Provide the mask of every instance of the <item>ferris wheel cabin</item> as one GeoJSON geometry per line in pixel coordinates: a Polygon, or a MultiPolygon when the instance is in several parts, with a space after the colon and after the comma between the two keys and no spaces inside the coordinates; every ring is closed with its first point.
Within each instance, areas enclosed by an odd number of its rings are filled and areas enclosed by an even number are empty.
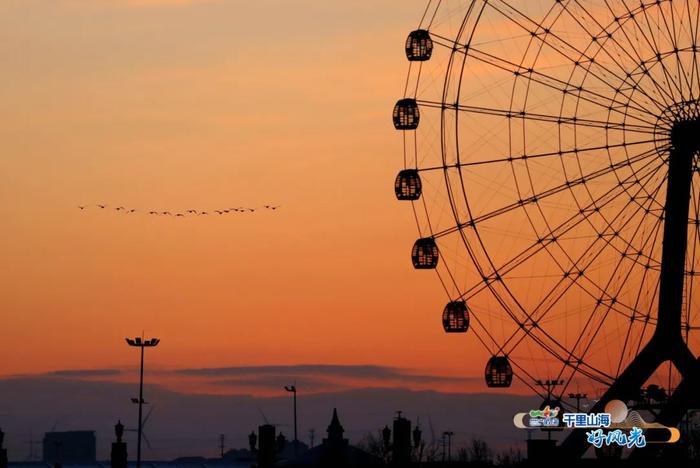
{"type": "Polygon", "coordinates": [[[414,169],[401,170],[395,180],[395,193],[398,200],[403,200],[414,201],[420,198],[422,191],[422,183],[418,171],[414,169]]]}
{"type": "Polygon", "coordinates": [[[412,250],[412,262],[415,269],[435,269],[437,266],[439,258],[439,253],[437,245],[433,238],[421,238],[416,241],[412,250]]]}
{"type": "Polygon", "coordinates": [[[487,386],[491,388],[506,388],[511,386],[513,376],[513,372],[507,356],[492,356],[487,363],[485,371],[485,378],[487,386]]]}
{"type": "Polygon", "coordinates": [[[404,98],[397,102],[393,110],[393,119],[394,127],[398,130],[413,130],[417,129],[420,119],[420,112],[416,100],[411,98],[404,98]]]}
{"type": "Polygon", "coordinates": [[[426,30],[420,29],[411,32],[407,38],[405,50],[406,51],[406,55],[409,61],[426,61],[431,58],[433,49],[433,42],[428,31],[426,30]]]}
{"type": "Polygon", "coordinates": [[[452,301],[446,305],[443,312],[442,319],[444,331],[447,333],[466,333],[469,327],[469,312],[465,302],[463,301],[452,301]]]}

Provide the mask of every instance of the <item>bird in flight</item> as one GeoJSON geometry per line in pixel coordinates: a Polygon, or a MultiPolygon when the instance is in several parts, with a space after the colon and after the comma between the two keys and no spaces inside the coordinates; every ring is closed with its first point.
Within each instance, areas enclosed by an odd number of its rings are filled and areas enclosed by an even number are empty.
{"type": "Polygon", "coordinates": [[[282,205],[264,205],[256,207],[238,207],[224,208],[207,211],[202,211],[194,209],[190,209],[178,212],[149,210],[142,210],[126,207],[121,205],[112,207],[107,204],[102,203],[93,205],[76,205],[81,211],[86,210],[93,206],[103,210],[109,207],[111,211],[128,214],[139,212],[146,213],[149,215],[164,216],[187,217],[188,215],[205,216],[215,213],[220,216],[224,214],[234,213],[252,213],[266,209],[269,210],[277,210],[282,205]]]}

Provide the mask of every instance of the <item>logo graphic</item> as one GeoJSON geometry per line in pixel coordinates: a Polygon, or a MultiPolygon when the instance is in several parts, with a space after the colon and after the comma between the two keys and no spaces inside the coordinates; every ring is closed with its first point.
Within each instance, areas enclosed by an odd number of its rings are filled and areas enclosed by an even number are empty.
{"type": "Polygon", "coordinates": [[[557,427],[565,429],[592,429],[586,432],[587,440],[591,445],[598,447],[616,445],[630,448],[637,447],[643,447],[650,443],[676,443],[680,438],[680,432],[677,428],[665,426],[655,422],[646,422],[637,411],[629,410],[624,402],[617,400],[612,400],[605,405],[604,412],[600,413],[561,413],[561,420],[564,426],[559,426],[560,408],[547,406],[540,410],[532,410],[527,413],[517,413],[512,420],[517,428],[526,429],[535,427],[544,428],[550,428],[557,427]],[[647,429],[656,429],[651,433],[645,433],[647,429]]]}
{"type": "Polygon", "coordinates": [[[557,417],[560,411],[559,407],[552,408],[548,405],[540,410],[532,410],[528,412],[529,418],[528,426],[533,427],[555,427],[559,425],[559,420],[557,417]]]}

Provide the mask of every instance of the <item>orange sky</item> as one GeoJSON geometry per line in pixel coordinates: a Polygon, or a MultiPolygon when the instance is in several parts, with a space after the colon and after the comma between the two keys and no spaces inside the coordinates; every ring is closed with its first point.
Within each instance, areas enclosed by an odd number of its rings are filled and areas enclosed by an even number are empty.
{"type": "Polygon", "coordinates": [[[124,336],[145,333],[163,339],[159,348],[148,356],[149,367],[166,368],[312,363],[388,365],[439,374],[481,378],[487,355],[472,337],[444,335],[439,318],[446,299],[434,274],[412,270],[408,253],[417,233],[411,210],[394,199],[392,181],[402,164],[401,137],[391,127],[390,110],[403,88],[407,64],[402,42],[420,17],[424,1],[266,0],[257,2],[161,0],[5,0],[0,7],[0,52],[4,67],[0,79],[0,137],[2,152],[0,195],[2,226],[0,292],[3,322],[0,333],[0,374],[36,373],[54,370],[122,367],[136,365],[136,354],[123,343],[124,336]],[[176,219],[78,210],[76,205],[102,203],[172,211],[266,204],[282,204],[281,210],[245,216],[176,219]]]}

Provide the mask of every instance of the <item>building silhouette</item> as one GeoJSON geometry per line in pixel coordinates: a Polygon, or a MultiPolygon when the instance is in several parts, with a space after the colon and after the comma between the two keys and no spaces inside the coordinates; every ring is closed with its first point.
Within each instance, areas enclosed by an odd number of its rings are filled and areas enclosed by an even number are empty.
{"type": "Polygon", "coordinates": [[[322,443],[308,450],[288,466],[345,467],[365,467],[376,466],[382,464],[380,459],[356,447],[349,445],[348,439],[344,438],[344,429],[340,421],[337,413],[337,409],[334,408],[330,424],[327,428],[327,437],[323,439],[322,443]]]}
{"type": "Polygon", "coordinates": [[[399,414],[394,420],[393,425],[392,464],[404,465],[411,462],[412,445],[411,444],[411,424],[409,420],[403,417],[399,414]]]}
{"type": "Polygon", "coordinates": [[[257,454],[258,468],[267,468],[273,466],[276,460],[277,444],[275,431],[275,426],[269,424],[265,424],[258,427],[258,438],[259,448],[257,454]]]}
{"type": "Polygon", "coordinates": [[[94,431],[67,431],[65,432],[49,432],[45,433],[43,441],[43,461],[47,463],[74,464],[91,464],[96,462],[96,439],[94,431]]]}
{"type": "Polygon", "coordinates": [[[7,468],[8,464],[7,449],[3,448],[4,440],[4,433],[0,428],[0,468],[7,468]]]}

